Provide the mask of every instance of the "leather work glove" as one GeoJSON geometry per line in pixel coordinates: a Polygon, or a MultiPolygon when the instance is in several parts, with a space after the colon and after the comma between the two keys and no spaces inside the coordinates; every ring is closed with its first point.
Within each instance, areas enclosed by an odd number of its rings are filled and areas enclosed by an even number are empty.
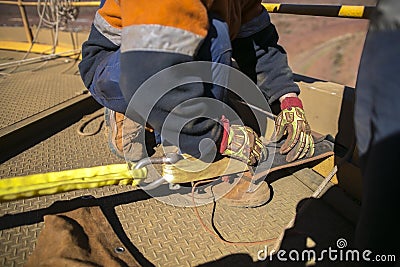
{"type": "Polygon", "coordinates": [[[231,157],[244,162],[249,165],[255,165],[260,162],[266,159],[267,155],[267,150],[260,139],[255,131],[251,128],[247,126],[239,125],[229,125],[229,121],[223,116],[221,120],[224,127],[224,132],[221,144],[220,151],[221,154],[231,157]]]}
{"type": "Polygon", "coordinates": [[[300,159],[304,157],[311,157],[314,153],[314,142],[311,133],[311,129],[306,119],[301,100],[296,97],[286,97],[281,104],[281,110],[282,110],[275,120],[275,131],[272,138],[271,138],[273,142],[277,142],[281,140],[284,135],[287,134],[287,138],[283,145],[281,146],[280,151],[281,154],[287,154],[286,159],[287,162],[291,162],[297,159],[300,159]]]}

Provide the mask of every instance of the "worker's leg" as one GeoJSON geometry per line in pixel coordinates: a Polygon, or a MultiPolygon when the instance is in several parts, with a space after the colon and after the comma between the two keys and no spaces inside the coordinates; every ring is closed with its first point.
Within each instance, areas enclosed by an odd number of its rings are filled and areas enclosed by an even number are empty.
{"type": "Polygon", "coordinates": [[[119,84],[120,72],[120,50],[118,50],[110,54],[101,62],[97,68],[91,85],[89,89],[91,93],[95,100],[105,107],[114,111],[121,113],[125,113],[127,106],[125,99],[122,94],[119,84]]]}
{"type": "Polygon", "coordinates": [[[164,141],[170,144],[180,147],[181,151],[198,157],[214,150],[222,135],[222,128],[218,122],[223,114],[221,110],[222,105],[218,104],[210,108],[210,104],[214,100],[223,100],[226,89],[222,86],[215,86],[200,82],[205,76],[213,80],[218,78],[222,84],[228,79],[220,65],[214,65],[211,73],[208,68],[202,69],[201,62],[215,62],[230,66],[231,60],[231,47],[227,24],[211,18],[209,29],[206,36],[193,56],[175,53],[167,53],[163,51],[136,50],[131,50],[121,53],[122,74],[121,87],[124,94],[130,103],[128,108],[127,117],[138,120],[145,120],[156,130],[160,132],[164,141]],[[140,61],[140,67],[137,71],[132,70],[134,61],[140,61]],[[162,80],[156,80],[157,75],[169,75],[163,78],[168,82],[162,80]],[[187,65],[180,71],[176,70],[183,64],[187,65]],[[150,88],[145,87],[150,82],[155,83],[150,88]],[[189,72],[200,67],[200,72],[189,72]],[[124,70],[129,70],[129,74],[124,74],[124,70]],[[200,141],[204,145],[200,149],[200,141]]]}
{"type": "MultiPolygon", "coordinates": [[[[115,52],[111,53],[101,62],[97,68],[91,85],[89,89],[94,99],[106,108],[105,113],[105,125],[107,130],[108,144],[111,152],[119,157],[124,158],[130,161],[137,161],[146,156],[146,147],[143,143],[144,138],[142,138],[143,126],[136,122],[129,119],[124,116],[127,108],[127,104],[123,96],[119,85],[120,71],[120,49],[115,52]]],[[[155,138],[150,138],[151,140],[155,139],[160,144],[159,134],[155,133],[155,138]]],[[[154,144],[153,142],[149,142],[149,151],[154,144]]]]}

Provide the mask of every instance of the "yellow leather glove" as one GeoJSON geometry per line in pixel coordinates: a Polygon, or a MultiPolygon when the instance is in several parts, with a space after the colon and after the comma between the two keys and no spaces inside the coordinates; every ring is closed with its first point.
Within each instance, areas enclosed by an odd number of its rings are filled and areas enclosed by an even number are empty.
{"type": "Polygon", "coordinates": [[[297,159],[300,159],[304,157],[311,157],[314,153],[314,142],[311,133],[311,129],[306,119],[302,104],[300,99],[296,97],[286,97],[281,104],[281,110],[282,110],[275,120],[275,131],[271,141],[277,142],[280,141],[285,134],[287,134],[287,138],[283,145],[281,146],[280,151],[281,154],[287,154],[286,161],[291,162],[297,159]]]}
{"type": "Polygon", "coordinates": [[[229,122],[224,116],[221,121],[222,121],[224,127],[224,131],[220,149],[220,154],[228,156],[237,159],[244,162],[249,165],[255,165],[260,162],[266,159],[267,155],[267,151],[264,145],[261,140],[253,129],[247,126],[239,125],[229,125],[229,122]]]}

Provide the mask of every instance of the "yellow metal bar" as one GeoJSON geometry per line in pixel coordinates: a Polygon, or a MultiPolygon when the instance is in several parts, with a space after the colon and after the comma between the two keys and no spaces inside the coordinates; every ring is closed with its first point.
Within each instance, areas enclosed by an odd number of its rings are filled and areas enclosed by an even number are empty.
{"type": "MultiPolygon", "coordinates": [[[[2,41],[0,41],[0,49],[2,50],[23,51],[28,51],[28,50],[33,53],[42,54],[53,54],[52,51],[53,46],[52,45],[40,44],[36,44],[38,43],[33,44],[32,48],[30,50],[31,44],[24,42],[2,41]]],[[[61,56],[67,57],[71,57],[76,56],[76,53],[74,53],[68,54],[67,52],[71,51],[71,48],[64,47],[60,46],[57,46],[55,52],[56,53],[66,53],[61,56]]]]}
{"type": "Polygon", "coordinates": [[[129,170],[127,164],[113,164],[115,165],[99,166],[90,168],[86,168],[41,174],[36,174],[32,175],[0,179],[0,201],[6,201],[30,197],[46,195],[75,190],[93,188],[111,185],[137,185],[139,180],[147,177],[147,168],[136,169],[129,170]]]}
{"type": "Polygon", "coordinates": [[[72,6],[83,7],[99,7],[100,5],[100,1],[86,1],[82,2],[72,2],[71,4],[72,6]]]}
{"type": "Polygon", "coordinates": [[[364,12],[365,8],[364,6],[348,6],[342,5],[344,6],[341,6],[338,16],[341,17],[352,17],[359,18],[363,17],[364,12]]]}
{"type": "Polygon", "coordinates": [[[375,7],[373,6],[365,6],[343,5],[339,6],[331,5],[318,5],[296,4],[285,4],[267,3],[263,3],[263,6],[271,13],[295,14],[296,15],[306,15],[319,16],[334,17],[357,18],[368,19],[375,7]]]}
{"type": "Polygon", "coordinates": [[[263,3],[263,5],[267,10],[267,11],[271,13],[278,12],[279,12],[279,9],[281,4],[276,4],[272,3],[272,4],[267,3],[263,3]]]}
{"type": "MultiPolygon", "coordinates": [[[[294,4],[262,3],[265,8],[271,13],[282,13],[287,14],[308,15],[319,16],[336,17],[359,18],[369,19],[371,12],[375,7],[371,6],[360,6],[344,5],[340,6],[326,5],[316,5],[294,4]]],[[[0,4],[18,5],[27,6],[34,6],[38,5],[38,2],[32,2],[17,0],[19,1],[0,0],[0,4]]],[[[79,7],[97,7],[100,5],[100,1],[84,1],[82,2],[72,2],[71,5],[79,7]]]]}
{"type": "MultiPolygon", "coordinates": [[[[329,174],[336,164],[335,156],[333,155],[332,155],[316,165],[312,167],[313,170],[318,173],[322,176],[325,177],[329,174]]],[[[334,175],[331,180],[332,183],[337,184],[338,184],[338,182],[337,175],[334,175]]]]}

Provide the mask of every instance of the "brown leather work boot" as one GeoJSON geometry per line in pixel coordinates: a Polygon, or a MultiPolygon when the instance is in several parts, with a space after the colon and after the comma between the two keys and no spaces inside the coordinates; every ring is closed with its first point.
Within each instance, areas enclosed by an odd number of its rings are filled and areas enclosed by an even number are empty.
{"type": "Polygon", "coordinates": [[[224,182],[215,186],[213,190],[217,195],[222,196],[217,202],[228,206],[235,207],[239,207],[248,208],[257,207],[263,205],[269,201],[271,197],[270,190],[267,182],[263,181],[256,185],[252,183],[252,177],[251,173],[247,170],[240,179],[233,184],[233,185],[228,182],[224,182]]]}
{"type": "Polygon", "coordinates": [[[105,111],[105,120],[109,147],[112,153],[113,153],[119,157],[127,160],[128,161],[138,161],[146,156],[146,151],[145,149],[143,132],[142,130],[143,126],[136,122],[127,118],[124,114],[116,112],[106,108],[105,111]]]}

